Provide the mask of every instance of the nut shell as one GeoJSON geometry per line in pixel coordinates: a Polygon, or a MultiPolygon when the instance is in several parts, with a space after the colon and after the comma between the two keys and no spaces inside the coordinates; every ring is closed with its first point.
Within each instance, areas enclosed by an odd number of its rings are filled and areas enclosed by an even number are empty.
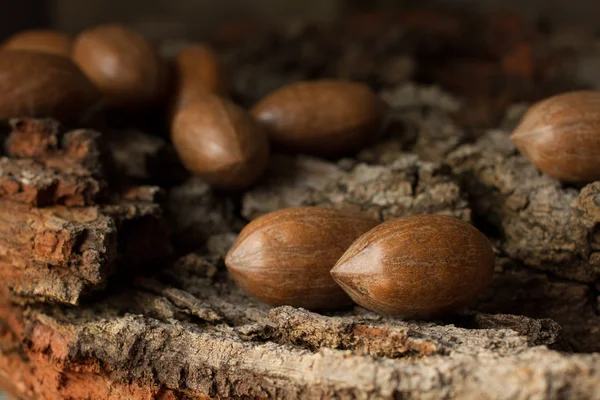
{"type": "Polygon", "coordinates": [[[253,184],[263,173],[267,167],[269,156],[269,144],[265,133],[246,111],[229,101],[212,95],[206,95],[177,113],[174,118],[171,131],[171,137],[177,152],[186,169],[214,185],[233,190],[243,189],[253,184]]]}
{"type": "Polygon", "coordinates": [[[424,215],[391,220],[376,227],[359,238],[346,252],[331,271],[333,277],[355,302],[364,307],[382,314],[410,318],[430,318],[464,305],[481,293],[490,282],[494,269],[494,254],[492,246],[486,237],[470,224],[453,217],[437,215],[424,215]]]}
{"type": "Polygon", "coordinates": [[[82,32],[76,39],[73,50],[73,59],[90,79],[94,82],[104,95],[109,106],[126,108],[150,105],[156,102],[164,94],[165,86],[165,69],[154,47],[139,34],[119,25],[109,25],[93,28],[82,32]]]}
{"type": "Polygon", "coordinates": [[[362,234],[377,225],[378,221],[356,214],[347,214],[334,209],[314,207],[297,207],[276,211],[259,217],[245,227],[228,253],[225,262],[231,276],[244,291],[273,306],[289,305],[309,309],[332,309],[350,305],[351,301],[344,291],[335,283],[330,274],[330,269],[353,241],[362,234]]]}
{"type": "Polygon", "coordinates": [[[53,30],[27,30],[14,35],[5,41],[0,48],[2,50],[19,50],[41,52],[70,57],[72,52],[73,42],[72,38],[64,32],[53,30]]]}
{"type": "Polygon", "coordinates": [[[185,47],[178,53],[174,61],[174,69],[175,81],[173,110],[179,110],[184,108],[198,98],[206,94],[224,95],[227,91],[224,71],[215,52],[208,46],[201,44],[193,44],[185,47]]]}
{"type": "Polygon", "coordinates": [[[578,91],[558,95],[536,103],[527,112],[519,125],[512,134],[511,139],[526,157],[539,169],[548,175],[564,182],[588,182],[600,180],[600,91],[578,91]]]}
{"type": "Polygon", "coordinates": [[[274,91],[257,104],[251,111],[255,118],[265,125],[270,138],[275,145],[285,151],[305,153],[326,156],[335,156],[358,150],[376,138],[385,110],[385,105],[365,84],[332,80],[294,83],[274,91]]]}
{"type": "Polygon", "coordinates": [[[8,50],[0,52],[0,112],[0,119],[25,116],[42,118],[51,117],[65,123],[79,121],[86,117],[91,110],[100,103],[100,94],[96,88],[69,58],[57,55],[26,51],[16,51],[8,50]]]}

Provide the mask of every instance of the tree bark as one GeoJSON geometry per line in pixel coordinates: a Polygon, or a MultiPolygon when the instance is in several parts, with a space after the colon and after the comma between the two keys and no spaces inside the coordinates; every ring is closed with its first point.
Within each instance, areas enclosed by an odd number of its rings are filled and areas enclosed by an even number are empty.
{"type": "MultiPolygon", "coordinates": [[[[600,183],[569,187],[540,174],[511,144],[508,134],[527,106],[509,104],[541,95],[554,85],[561,69],[542,63],[531,70],[534,54],[527,52],[532,30],[514,18],[499,16],[465,23],[465,18],[425,11],[400,15],[403,31],[381,25],[391,17],[370,18],[346,21],[332,31],[311,25],[265,34],[222,50],[232,73],[233,96],[249,105],[274,87],[292,80],[335,77],[361,80],[373,86],[390,106],[380,141],[351,157],[334,161],[295,155],[274,155],[268,173],[253,188],[238,194],[221,192],[184,173],[173,157],[173,149],[161,138],[134,131],[65,131],[52,121],[15,120],[5,142],[6,157],[0,161],[0,382],[17,398],[196,399],[214,398],[465,399],[600,399],[600,315],[598,311],[600,183]],[[491,239],[496,251],[495,277],[486,292],[467,307],[433,321],[405,321],[380,316],[358,306],[321,314],[290,307],[269,307],[242,293],[229,278],[222,260],[245,222],[270,211],[301,204],[364,212],[383,221],[408,215],[439,213],[456,216],[475,225],[491,239]],[[426,80],[436,77],[455,92],[409,81],[413,73],[426,80]],[[382,75],[408,59],[419,68],[382,75]],[[472,28],[480,29],[482,35],[472,36],[472,28]]],[[[546,43],[538,51],[556,48],[557,43],[546,43]]]]}

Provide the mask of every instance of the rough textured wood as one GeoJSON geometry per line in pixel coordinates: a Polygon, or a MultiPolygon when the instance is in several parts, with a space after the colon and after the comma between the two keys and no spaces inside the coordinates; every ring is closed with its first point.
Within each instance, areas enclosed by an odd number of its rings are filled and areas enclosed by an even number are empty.
{"type": "Polygon", "coordinates": [[[471,212],[465,197],[458,184],[449,174],[449,169],[437,163],[421,161],[417,155],[396,152],[396,160],[390,165],[371,165],[354,161],[349,159],[341,161],[337,164],[309,157],[286,157],[282,156],[275,158],[263,183],[244,193],[242,213],[248,220],[278,208],[306,205],[331,206],[343,210],[360,212],[382,220],[408,215],[438,213],[452,215],[467,221],[471,219],[471,212]]]}
{"type": "Polygon", "coordinates": [[[82,296],[93,290],[101,289],[106,285],[109,274],[115,271],[118,257],[124,267],[131,270],[142,261],[150,261],[167,253],[169,246],[161,210],[156,203],[140,200],[123,199],[114,204],[76,208],[57,206],[37,208],[0,199],[0,253],[3,266],[0,270],[0,277],[13,295],[29,299],[77,304],[82,296]]]}
{"type": "Polygon", "coordinates": [[[448,159],[455,173],[460,176],[475,212],[499,230],[502,238],[499,248],[510,257],[536,269],[547,271],[557,276],[582,282],[592,282],[598,278],[600,258],[597,252],[599,239],[596,230],[599,206],[594,200],[597,182],[579,191],[574,188],[564,187],[557,181],[541,173],[522,156],[508,138],[508,133],[503,131],[491,131],[474,144],[463,146],[450,155],[448,159]]]}
{"type": "MultiPolygon", "coordinates": [[[[115,279],[106,279],[106,288],[82,299],[78,306],[46,303],[52,297],[35,297],[43,302],[0,304],[0,384],[20,398],[93,398],[178,399],[222,398],[483,399],[599,399],[600,333],[597,226],[600,207],[598,182],[583,187],[564,186],[538,172],[522,158],[507,138],[528,104],[506,105],[572,87],[561,65],[566,55],[584,66],[583,57],[571,57],[576,49],[590,51],[592,42],[571,46],[554,33],[542,35],[550,41],[532,49],[531,26],[504,14],[474,21],[451,15],[417,10],[394,20],[371,15],[342,22],[343,28],[301,25],[247,39],[223,51],[230,67],[235,99],[248,105],[283,82],[327,76],[365,81],[390,105],[382,141],[360,152],[355,159],[329,161],[299,157],[276,157],[265,180],[241,196],[218,192],[199,179],[173,179],[171,162],[163,168],[153,162],[169,152],[165,141],[137,132],[109,132],[108,141],[114,163],[107,175],[92,171],[104,152],[69,152],[65,140],[72,133],[32,127],[31,122],[13,130],[12,143],[17,143],[15,131],[30,129],[21,139],[38,138],[35,144],[6,149],[9,162],[35,163],[42,170],[76,175],[80,165],[93,180],[106,176],[111,190],[93,197],[98,204],[85,206],[113,223],[116,232],[115,279]],[[429,323],[379,317],[359,307],[318,314],[291,307],[271,308],[245,295],[227,278],[222,259],[246,221],[271,210],[292,205],[319,205],[363,212],[384,220],[398,216],[437,213],[453,215],[474,224],[490,238],[496,250],[495,276],[489,288],[465,309],[429,323]],[[165,204],[177,257],[165,261],[153,253],[169,243],[154,213],[160,211],[161,191],[154,187],[126,188],[157,181],[169,189],[165,204]],[[419,83],[406,81],[414,72],[419,83]],[[435,85],[453,88],[452,95],[435,85]],[[137,265],[135,276],[126,273],[137,265]]],[[[94,269],[79,270],[53,266],[43,271],[44,295],[77,289],[75,280],[94,269]],[[49,287],[60,270],[59,289],[49,287]]],[[[38,213],[60,209],[69,224],[90,230],[94,221],[70,221],[85,208],[50,204],[41,209],[5,198],[4,202],[38,213]]],[[[9,299],[7,285],[0,285],[1,299],[9,299]]],[[[20,282],[31,286],[31,267],[20,282]]],[[[60,257],[79,253],[50,253],[60,257]]]]}
{"type": "Polygon", "coordinates": [[[35,206],[43,206],[53,204],[63,204],[67,206],[83,206],[91,204],[105,186],[103,182],[88,176],[79,176],[62,173],[58,170],[47,168],[41,164],[30,159],[16,159],[0,158],[0,198],[35,206]]]}
{"type": "Polygon", "coordinates": [[[407,398],[542,398],[559,395],[577,399],[597,396],[598,355],[569,355],[550,350],[546,346],[561,348],[560,329],[555,322],[500,314],[461,314],[439,322],[405,322],[380,317],[359,308],[331,315],[320,315],[289,307],[269,308],[242,295],[226,277],[218,257],[211,255],[190,257],[164,272],[159,279],[140,279],[131,287],[75,310],[54,306],[30,306],[21,313],[9,307],[2,308],[3,334],[0,368],[29,396],[111,398],[122,392],[136,398],[165,398],[240,397],[322,398],[335,395],[340,398],[390,398],[401,395],[407,398]],[[493,385],[481,385],[481,381],[497,383],[493,385]]]}
{"type": "Polygon", "coordinates": [[[39,162],[49,168],[54,168],[67,173],[99,176],[102,172],[102,161],[107,155],[104,151],[100,138],[100,133],[90,130],[80,130],[66,131],[57,121],[50,119],[24,119],[11,119],[10,124],[12,130],[5,144],[7,155],[14,158],[29,158],[39,162]]]}
{"type": "Polygon", "coordinates": [[[64,131],[56,121],[22,119],[11,121],[12,131],[6,141],[7,157],[0,159],[0,255],[2,265],[0,274],[11,295],[27,301],[47,301],[77,304],[82,296],[106,286],[110,274],[118,269],[133,270],[140,262],[162,257],[169,251],[170,246],[158,199],[159,189],[155,187],[134,187],[120,193],[107,194],[101,161],[108,156],[100,143],[100,134],[88,130],[64,131]]]}

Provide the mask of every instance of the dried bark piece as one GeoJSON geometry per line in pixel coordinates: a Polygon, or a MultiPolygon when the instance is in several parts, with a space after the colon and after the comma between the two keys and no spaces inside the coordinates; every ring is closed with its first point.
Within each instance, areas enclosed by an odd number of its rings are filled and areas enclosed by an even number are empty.
{"type": "Polygon", "coordinates": [[[106,184],[102,177],[100,161],[102,156],[99,141],[100,134],[94,131],[82,130],[65,132],[57,121],[47,119],[12,119],[11,123],[12,131],[6,141],[5,145],[7,153],[11,158],[0,159],[0,197],[40,207],[55,204],[63,204],[69,206],[84,206],[93,204],[104,192],[106,184]]]}
{"type": "Polygon", "coordinates": [[[54,204],[61,204],[69,206],[83,206],[92,204],[104,187],[104,182],[88,176],[79,176],[62,173],[58,170],[48,168],[30,159],[16,159],[0,158],[0,198],[6,199],[38,207],[54,204]]]}
{"type": "Polygon", "coordinates": [[[10,120],[12,131],[5,144],[7,155],[13,158],[30,158],[49,168],[80,176],[101,176],[102,169],[101,162],[104,155],[100,140],[100,133],[90,130],[77,130],[65,132],[58,121],[50,119],[42,119],[23,118],[10,120]]]}
{"type": "Polygon", "coordinates": [[[493,226],[498,228],[503,239],[499,244],[501,250],[510,258],[522,262],[527,266],[551,273],[559,277],[584,282],[593,282],[598,276],[600,260],[595,251],[598,247],[595,232],[596,221],[593,217],[599,206],[593,202],[584,200],[590,195],[590,189],[579,192],[575,189],[561,186],[559,182],[542,174],[521,155],[510,141],[505,131],[491,131],[475,143],[461,147],[449,155],[448,161],[469,195],[474,212],[493,226]]]}
{"type": "Polygon", "coordinates": [[[0,276],[13,295],[28,300],[46,301],[77,304],[82,296],[92,291],[101,289],[106,285],[109,274],[115,271],[117,261],[122,260],[123,271],[132,270],[142,262],[162,257],[170,251],[170,243],[160,207],[156,204],[134,199],[121,199],[115,204],[77,208],[60,206],[37,208],[0,199],[0,255],[3,266],[0,270],[0,276]]]}
{"type": "Polygon", "coordinates": [[[497,257],[496,267],[497,273],[490,286],[472,307],[482,312],[499,313],[510,313],[535,318],[550,318],[560,324],[564,331],[564,337],[568,347],[578,352],[600,352],[600,344],[597,339],[600,334],[600,317],[596,295],[589,285],[570,281],[553,279],[544,273],[530,270],[504,257],[497,257]]]}
{"type": "Polygon", "coordinates": [[[68,208],[61,206],[38,209],[4,200],[0,200],[0,253],[5,264],[0,272],[5,283],[14,295],[46,300],[60,301],[74,304],[78,301],[80,294],[89,288],[103,284],[116,255],[116,228],[112,219],[100,213],[97,207],[77,208],[68,208]]]}
{"type": "Polygon", "coordinates": [[[446,155],[468,139],[466,130],[455,123],[455,115],[463,109],[463,104],[458,99],[436,86],[425,86],[408,83],[386,89],[380,93],[380,97],[389,105],[387,119],[387,138],[379,143],[365,149],[356,157],[361,161],[380,164],[387,164],[392,163],[400,152],[409,150],[415,153],[424,160],[439,162],[443,161],[446,155]]]}
{"type": "Polygon", "coordinates": [[[30,306],[23,312],[4,304],[0,306],[0,372],[14,382],[11,388],[21,395],[56,398],[93,396],[103,398],[125,393],[133,398],[148,399],[164,396],[195,398],[211,397],[318,398],[327,396],[392,398],[400,393],[410,398],[460,398],[465,395],[501,399],[520,397],[564,395],[578,399],[599,392],[597,365],[600,359],[597,355],[568,355],[549,350],[544,345],[555,346],[560,339],[560,329],[551,321],[515,316],[480,314],[467,315],[449,325],[430,322],[403,322],[366,313],[343,312],[331,317],[289,307],[274,308],[254,308],[248,298],[240,294],[232,283],[222,279],[222,271],[212,278],[194,274],[193,269],[181,264],[174,271],[168,270],[159,280],[123,290],[76,309],[69,309],[58,306],[30,306]],[[163,282],[169,274],[180,277],[183,287],[174,288],[163,282]],[[496,382],[483,386],[481,382],[496,382]]]}
{"type": "Polygon", "coordinates": [[[384,220],[407,215],[440,213],[455,216],[466,221],[470,221],[470,209],[458,185],[441,164],[421,161],[416,155],[397,153],[395,161],[390,166],[359,164],[351,165],[346,170],[342,169],[344,162],[337,165],[329,162],[307,157],[275,157],[263,182],[246,193],[243,198],[242,216],[250,219],[280,208],[307,205],[328,206],[347,211],[361,212],[372,217],[384,220]]]}

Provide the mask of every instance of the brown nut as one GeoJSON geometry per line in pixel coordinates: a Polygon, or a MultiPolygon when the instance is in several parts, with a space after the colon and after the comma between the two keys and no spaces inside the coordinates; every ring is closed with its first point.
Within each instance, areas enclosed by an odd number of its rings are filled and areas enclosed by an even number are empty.
{"type": "Polygon", "coordinates": [[[453,217],[438,215],[424,215],[391,220],[376,227],[359,238],[346,252],[331,271],[333,277],[355,302],[378,313],[408,318],[426,318],[433,317],[466,304],[480,294],[490,282],[494,269],[494,254],[492,246],[486,237],[470,224],[453,217]]]}
{"type": "Polygon", "coordinates": [[[577,91],[554,96],[533,105],[524,116],[519,126],[514,130],[511,139],[526,157],[540,170],[548,175],[564,182],[588,182],[600,180],[600,91],[577,91]]]}
{"type": "Polygon", "coordinates": [[[165,69],[154,47],[139,34],[119,25],[109,25],[93,28],[82,32],[76,39],[73,50],[73,59],[90,79],[95,83],[104,95],[108,105],[112,107],[121,107],[125,108],[150,105],[156,102],[164,94],[165,84],[165,69]]]}
{"type": "Polygon", "coordinates": [[[5,41],[0,48],[2,50],[22,50],[39,52],[60,55],[70,57],[72,52],[73,42],[72,38],[65,33],[54,30],[27,30],[14,35],[5,41]]]}
{"type": "Polygon", "coordinates": [[[208,93],[219,95],[224,95],[226,92],[226,78],[217,56],[215,52],[208,46],[201,44],[194,44],[184,47],[177,55],[174,62],[175,88],[172,108],[174,111],[182,109],[196,99],[208,93]]]}
{"type": "Polygon", "coordinates": [[[330,269],[353,241],[362,234],[377,225],[378,221],[356,214],[347,214],[334,209],[314,207],[295,207],[272,212],[255,219],[242,230],[234,245],[227,254],[225,262],[230,274],[240,288],[264,302],[275,306],[288,305],[310,309],[331,309],[351,305],[351,300],[335,282],[330,275],[330,269]]]}
{"type": "Polygon", "coordinates": [[[228,189],[243,189],[253,184],[263,173],[267,167],[269,155],[269,144],[265,133],[246,111],[229,101],[213,95],[206,95],[176,113],[172,124],[171,137],[177,152],[184,166],[191,172],[198,175],[211,184],[228,189]]]}
{"type": "Polygon", "coordinates": [[[373,140],[378,132],[385,110],[384,104],[365,84],[332,80],[295,83],[276,90],[261,101],[252,109],[252,115],[267,127],[267,132],[274,145],[286,151],[328,156],[335,156],[358,150],[373,140]]]}
{"type": "Polygon", "coordinates": [[[66,57],[50,54],[26,51],[16,51],[9,50],[0,52],[0,115],[0,119],[25,116],[34,117],[52,117],[66,123],[80,121],[89,116],[88,114],[100,101],[100,94],[96,88],[70,59],[66,57]]]}

